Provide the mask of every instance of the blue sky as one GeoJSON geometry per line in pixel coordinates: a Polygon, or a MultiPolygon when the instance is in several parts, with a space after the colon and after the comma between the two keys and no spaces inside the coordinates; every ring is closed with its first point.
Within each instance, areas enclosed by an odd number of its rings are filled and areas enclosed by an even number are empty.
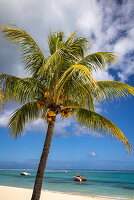
{"type": "MultiPolygon", "coordinates": [[[[85,36],[92,39],[93,46],[90,52],[99,51],[110,51],[117,52],[119,56],[118,62],[111,66],[106,70],[102,72],[100,71],[94,75],[97,80],[116,80],[124,82],[134,86],[134,48],[133,44],[134,38],[133,2],[124,0],[120,1],[112,0],[107,1],[87,0],[67,0],[64,2],[61,0],[53,0],[47,1],[38,0],[38,2],[34,0],[24,1],[26,0],[0,0],[0,24],[4,25],[11,24],[15,24],[26,30],[34,37],[47,55],[47,35],[50,30],[54,31],[63,30],[67,36],[72,32],[77,31],[79,35],[85,36]]],[[[125,150],[124,145],[120,142],[107,136],[98,134],[94,135],[78,125],[74,119],[70,118],[62,122],[58,118],[49,156],[47,168],[68,169],[121,169],[134,170],[134,154],[128,154],[125,150]]],[[[7,126],[7,122],[12,112],[19,106],[9,102],[5,106],[4,110],[0,114],[0,168],[36,168],[38,163],[44,141],[47,125],[40,119],[32,124],[27,125],[23,136],[17,139],[11,138],[7,126]]],[[[105,116],[115,123],[124,133],[129,140],[134,150],[133,118],[134,120],[134,100],[132,97],[106,104],[102,103],[97,105],[96,110],[101,114],[105,116]]],[[[0,72],[3,73],[13,74],[22,77],[26,76],[24,69],[17,52],[17,48],[12,46],[2,38],[0,38],[0,72]]]]}

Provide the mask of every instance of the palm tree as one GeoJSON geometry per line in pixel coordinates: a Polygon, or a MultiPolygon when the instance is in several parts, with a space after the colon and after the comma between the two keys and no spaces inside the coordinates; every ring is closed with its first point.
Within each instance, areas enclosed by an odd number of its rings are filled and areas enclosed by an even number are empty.
{"type": "Polygon", "coordinates": [[[1,108],[4,102],[4,98],[3,93],[1,87],[0,90],[0,108],[1,108]]]}
{"type": "Polygon", "coordinates": [[[23,106],[14,112],[9,122],[9,127],[11,130],[11,136],[16,137],[21,136],[26,123],[36,120],[40,117],[43,119],[42,122],[47,121],[48,125],[45,141],[35,181],[35,183],[31,200],[39,200],[41,191],[43,177],[49,151],[54,130],[54,127],[57,115],[61,115],[63,118],[71,116],[75,118],[80,124],[99,132],[108,134],[123,142],[128,151],[132,150],[127,138],[115,124],[103,116],[95,112],[94,105],[96,102],[113,100],[115,98],[120,98],[125,96],[134,95],[134,88],[124,83],[113,81],[97,81],[92,77],[93,72],[99,69],[104,70],[107,64],[112,64],[116,59],[115,54],[110,52],[100,52],[88,54],[90,46],[90,41],[83,37],[78,37],[75,32],[71,34],[69,38],[64,39],[64,33],[60,31],[56,33],[50,33],[48,39],[48,44],[50,52],[49,56],[45,57],[40,48],[32,37],[25,31],[15,26],[6,26],[0,27],[0,31],[4,37],[6,39],[19,46],[19,51],[26,69],[31,77],[21,78],[5,74],[0,74],[0,83],[6,100],[14,100],[23,106]]]}

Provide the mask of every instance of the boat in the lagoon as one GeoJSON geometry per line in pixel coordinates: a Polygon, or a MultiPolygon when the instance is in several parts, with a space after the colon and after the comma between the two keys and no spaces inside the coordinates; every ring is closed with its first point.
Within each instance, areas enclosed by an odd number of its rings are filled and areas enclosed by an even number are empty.
{"type": "Polygon", "coordinates": [[[26,172],[21,172],[19,173],[23,176],[30,176],[30,173],[26,172]]]}
{"type": "Polygon", "coordinates": [[[88,180],[84,177],[80,176],[73,176],[73,180],[79,182],[84,182],[88,180]]]}

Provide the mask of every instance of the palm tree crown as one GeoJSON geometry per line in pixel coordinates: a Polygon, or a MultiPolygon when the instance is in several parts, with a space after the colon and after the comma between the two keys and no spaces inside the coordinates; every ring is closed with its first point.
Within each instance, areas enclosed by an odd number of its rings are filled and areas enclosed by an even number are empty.
{"type": "Polygon", "coordinates": [[[95,112],[94,105],[95,102],[111,100],[115,98],[119,98],[123,96],[134,95],[134,88],[124,83],[113,81],[96,81],[92,75],[93,71],[100,69],[104,70],[107,64],[112,64],[116,59],[115,54],[110,52],[100,52],[89,54],[87,54],[90,47],[90,42],[85,37],[77,37],[75,32],[70,35],[65,41],[63,32],[53,33],[49,33],[48,42],[50,52],[50,56],[46,58],[37,44],[29,34],[23,30],[15,26],[6,26],[0,27],[0,31],[6,39],[19,46],[19,51],[26,69],[31,76],[27,78],[21,78],[5,74],[0,74],[1,87],[6,100],[14,100],[23,104],[22,107],[15,111],[9,122],[9,128],[10,126],[12,136],[16,137],[22,134],[25,124],[30,121],[36,120],[40,116],[48,122],[52,120],[56,115],[60,114],[63,118],[71,115],[76,118],[77,121],[95,130],[99,130],[101,132],[109,133],[116,138],[122,141],[131,152],[131,147],[127,139],[117,126],[109,120],[101,115],[95,112]]]}

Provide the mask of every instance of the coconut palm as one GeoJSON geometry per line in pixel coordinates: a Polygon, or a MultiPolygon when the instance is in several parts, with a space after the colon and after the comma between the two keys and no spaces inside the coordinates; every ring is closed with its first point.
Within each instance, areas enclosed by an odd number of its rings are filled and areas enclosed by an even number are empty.
{"type": "Polygon", "coordinates": [[[3,93],[0,87],[0,108],[1,108],[4,102],[4,98],[3,93]]]}
{"type": "Polygon", "coordinates": [[[69,38],[65,39],[64,32],[50,33],[48,39],[48,44],[50,53],[49,57],[45,57],[39,46],[31,36],[25,31],[15,26],[6,26],[0,27],[0,31],[4,37],[6,39],[19,46],[19,50],[21,57],[26,69],[30,76],[26,78],[21,78],[5,74],[0,74],[0,81],[4,96],[6,100],[12,100],[21,103],[21,107],[13,113],[8,125],[14,138],[22,135],[26,123],[37,120],[40,116],[42,119],[42,123],[47,122],[48,126],[44,145],[36,177],[33,191],[32,200],[39,200],[41,191],[43,177],[52,138],[57,115],[59,115],[63,118],[73,116],[83,127],[83,125],[100,133],[108,134],[123,142],[128,151],[132,150],[127,138],[115,124],[105,117],[95,112],[94,104],[97,102],[113,100],[115,98],[119,98],[134,95],[134,88],[127,84],[115,81],[96,81],[92,74],[99,69],[104,70],[108,64],[112,64],[116,59],[116,54],[109,52],[99,52],[88,54],[91,45],[87,38],[76,36],[75,32],[71,34],[69,38]]]}

